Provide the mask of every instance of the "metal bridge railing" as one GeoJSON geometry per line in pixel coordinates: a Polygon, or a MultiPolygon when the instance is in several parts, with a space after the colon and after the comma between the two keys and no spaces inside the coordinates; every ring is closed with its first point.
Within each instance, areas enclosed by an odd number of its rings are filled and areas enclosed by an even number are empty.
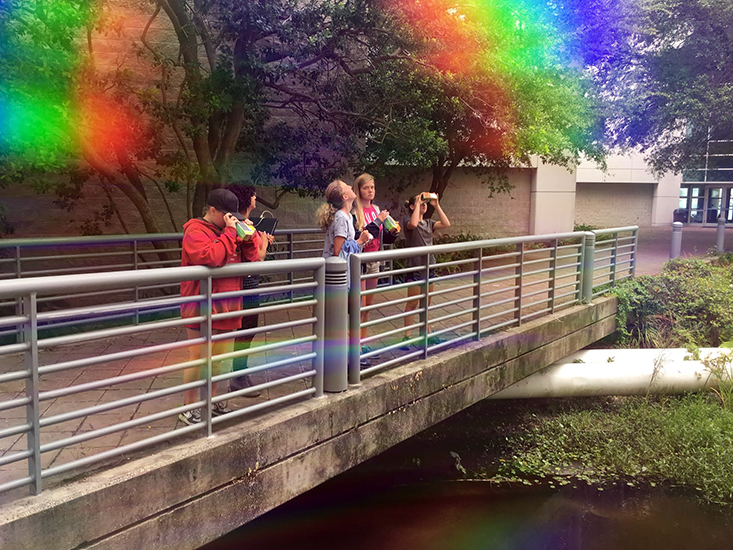
{"type": "Polygon", "coordinates": [[[0,385],[4,399],[0,400],[0,417],[15,419],[17,424],[0,429],[0,444],[17,439],[0,458],[0,468],[27,461],[28,471],[0,485],[0,492],[28,485],[38,495],[46,478],[192,433],[211,434],[216,425],[263,409],[323,393],[324,258],[228,265],[222,268],[181,267],[60,276],[21,279],[0,283],[0,299],[20,299],[21,312],[0,317],[0,327],[18,328],[21,339],[0,344],[0,385]],[[49,312],[38,311],[39,301],[49,296],[115,290],[131,286],[174,285],[193,280],[201,281],[201,294],[193,297],[164,296],[142,301],[129,301],[65,308],[49,312]],[[311,273],[309,281],[234,292],[212,293],[212,280],[223,277],[241,277],[253,274],[289,276],[294,270],[311,273]],[[213,385],[224,384],[243,371],[234,374],[226,369],[228,360],[248,355],[250,359],[247,372],[255,386],[214,396],[213,385]],[[216,417],[212,413],[224,399],[267,390],[270,398],[216,417]],[[266,319],[264,326],[222,333],[212,330],[212,322],[254,314],[266,319]],[[211,314],[216,301],[256,294],[260,296],[259,308],[211,314]],[[178,308],[189,301],[202,303],[197,317],[185,318],[157,315],[161,309],[178,308]],[[265,336],[265,343],[238,350],[225,343],[235,338],[253,335],[265,336]],[[203,422],[187,426],[176,419],[179,413],[201,408],[203,422]],[[90,453],[96,440],[116,435],[119,442],[103,452],[90,453]],[[110,322],[110,315],[140,314],[140,324],[110,322]],[[182,393],[190,389],[201,392],[195,402],[184,405],[182,393]],[[183,328],[194,323],[201,329],[197,336],[187,340],[183,328]],[[194,380],[181,384],[181,374],[188,369],[198,369],[194,380]],[[286,292],[294,294],[293,302],[267,300],[286,292]],[[201,347],[200,358],[191,360],[190,346],[201,347]],[[65,462],[50,460],[64,450],[68,451],[65,462]],[[149,428],[142,438],[138,427],[149,428]],[[43,332],[38,325],[47,323],[43,332]]]}
{"type": "MultiPolygon", "coordinates": [[[[298,249],[303,255],[318,253],[318,257],[230,265],[216,269],[201,267],[168,267],[71,275],[31,277],[0,281],[0,299],[21,305],[0,315],[0,357],[0,417],[9,420],[0,431],[0,471],[15,466],[15,479],[0,481],[0,492],[28,485],[37,494],[44,479],[178,437],[212,431],[219,423],[327,391],[342,391],[371,374],[525,322],[588,301],[635,272],[638,227],[624,227],[592,232],[579,232],[487,240],[355,254],[347,261],[337,258],[324,259],[310,241],[298,249]],[[255,386],[214,396],[213,388],[239,375],[226,368],[229,359],[251,357],[248,372],[255,386]],[[173,288],[189,280],[201,280],[201,295],[185,298],[174,292],[119,300],[121,289],[173,288]],[[260,274],[262,285],[255,289],[213,294],[212,279],[241,276],[260,274]],[[261,297],[259,308],[212,315],[213,302],[256,294],[261,297]],[[213,321],[256,314],[265,321],[258,326],[217,334],[212,329],[213,321]],[[257,391],[268,392],[266,397],[220,417],[212,413],[227,398],[245,397],[257,391]],[[180,305],[195,301],[205,304],[197,318],[180,319],[180,305]],[[187,426],[177,421],[177,414],[201,408],[203,423],[187,426]],[[257,335],[256,345],[249,348],[226,348],[224,341],[257,335]],[[48,308],[46,302],[60,296],[94,296],[92,305],[73,299],[48,308]],[[361,273],[363,264],[378,262],[390,268],[374,274],[361,273]],[[197,401],[183,405],[183,391],[200,391],[197,401]],[[181,382],[187,369],[202,369],[195,381],[181,382]],[[185,325],[200,323],[200,335],[184,336],[185,325]],[[190,346],[204,346],[200,358],[191,359],[190,346]],[[406,311],[407,303],[416,301],[414,309],[406,311]]],[[[306,236],[312,229],[292,233],[306,236]]]]}
{"type": "MultiPolygon", "coordinates": [[[[0,239],[0,281],[24,278],[87,273],[91,275],[104,272],[149,269],[180,266],[182,233],[160,234],[120,235],[31,239],[0,239]]],[[[39,298],[39,304],[48,309],[63,307],[70,302],[80,305],[90,306],[115,301],[139,301],[162,295],[172,296],[177,293],[176,285],[130,285],[91,292],[74,292],[39,298]]],[[[268,255],[270,259],[281,260],[322,256],[323,231],[317,228],[275,230],[276,245],[268,255]]],[[[290,284],[309,280],[306,272],[292,272],[285,274],[272,274],[261,286],[280,285],[286,281],[290,284]]],[[[123,316],[136,323],[140,320],[137,310],[108,316],[109,321],[123,316]]],[[[19,311],[20,303],[14,300],[0,299],[0,313],[9,308],[19,311]]],[[[12,329],[0,329],[0,336],[9,333],[12,329]]],[[[68,324],[74,325],[77,320],[71,319],[68,324]]],[[[44,326],[44,321],[40,321],[40,328],[44,326]]]]}
{"type": "Polygon", "coordinates": [[[467,340],[474,340],[499,329],[520,325],[525,321],[566,308],[582,301],[582,266],[588,232],[568,233],[488,240],[357,254],[350,256],[349,327],[349,353],[348,362],[349,382],[356,385],[363,376],[415,359],[425,358],[433,353],[467,340]],[[362,266],[371,262],[393,262],[394,270],[375,274],[362,274],[362,266]],[[455,254],[457,259],[429,264],[429,255],[455,254]],[[393,278],[395,283],[368,288],[367,280],[393,278]],[[410,311],[406,307],[411,301],[416,307],[410,311]],[[373,303],[369,306],[365,297],[372,297],[373,303]]]}
{"type": "Polygon", "coordinates": [[[594,238],[594,253],[592,285],[591,297],[598,296],[617,284],[621,280],[635,276],[636,259],[638,244],[638,226],[623,227],[598,230],[592,231],[594,238]]]}

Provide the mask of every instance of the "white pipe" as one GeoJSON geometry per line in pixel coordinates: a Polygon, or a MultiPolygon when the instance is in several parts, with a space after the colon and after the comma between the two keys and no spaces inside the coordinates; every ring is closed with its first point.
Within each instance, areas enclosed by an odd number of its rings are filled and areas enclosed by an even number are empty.
{"type": "MultiPolygon", "coordinates": [[[[698,390],[717,385],[717,380],[700,361],[689,360],[690,352],[684,349],[602,349],[577,352],[489,397],[490,399],[539,398],[617,395],[672,394],[698,390]]],[[[700,358],[705,358],[732,353],[733,350],[721,348],[700,348],[700,358]]],[[[733,381],[733,368],[728,364],[728,380],[733,381]]]]}

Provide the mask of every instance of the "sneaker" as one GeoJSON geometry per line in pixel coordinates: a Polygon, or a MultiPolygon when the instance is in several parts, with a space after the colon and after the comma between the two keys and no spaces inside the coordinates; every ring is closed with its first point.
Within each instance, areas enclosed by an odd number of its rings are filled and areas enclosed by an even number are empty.
{"type": "MultiPolygon", "coordinates": [[[[365,345],[361,347],[361,354],[363,355],[367,353],[369,353],[373,351],[371,347],[367,345],[365,345]]],[[[372,359],[377,359],[379,358],[381,354],[380,353],[376,353],[369,358],[372,359]]]]}
{"type": "Polygon", "coordinates": [[[360,366],[363,367],[368,367],[372,365],[370,358],[360,358],[360,366]]]}
{"type": "Polygon", "coordinates": [[[429,347],[430,346],[431,346],[439,344],[443,342],[443,341],[440,337],[436,336],[429,336],[427,342],[429,347]]]}
{"type": "MultiPolygon", "coordinates": [[[[243,375],[236,378],[230,379],[230,391],[237,391],[252,387],[254,385],[250,379],[249,375],[243,375]]],[[[258,390],[245,394],[240,397],[252,398],[256,398],[261,396],[261,392],[258,390]]]]}
{"type": "MultiPolygon", "coordinates": [[[[412,345],[413,344],[403,344],[399,349],[404,351],[408,351],[411,349],[412,345]]],[[[409,341],[411,338],[412,337],[404,336],[402,340],[403,343],[409,341]]]]}
{"type": "Polygon", "coordinates": [[[226,401],[219,401],[221,402],[214,403],[212,407],[212,416],[220,416],[232,412],[232,409],[228,407],[226,401]]]}
{"type": "Polygon", "coordinates": [[[200,409],[195,409],[190,411],[185,412],[178,415],[179,420],[185,424],[189,425],[194,425],[202,422],[200,409]]]}

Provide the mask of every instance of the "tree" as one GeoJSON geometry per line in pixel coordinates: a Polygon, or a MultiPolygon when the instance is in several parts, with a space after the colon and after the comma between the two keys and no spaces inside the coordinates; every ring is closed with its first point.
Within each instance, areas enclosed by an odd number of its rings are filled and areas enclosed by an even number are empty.
{"type": "Polygon", "coordinates": [[[614,45],[593,60],[597,82],[603,87],[610,105],[608,131],[611,142],[622,147],[638,147],[645,151],[649,164],[659,173],[694,168],[705,149],[710,132],[731,134],[733,129],[733,4],[728,0],[618,0],[615,19],[603,31],[614,45]]]}
{"type": "Polygon", "coordinates": [[[119,212],[114,194],[118,192],[134,204],[148,232],[158,232],[166,225],[151,209],[150,187],[166,201],[170,226],[178,228],[166,196],[185,186],[189,217],[201,211],[207,190],[232,181],[234,160],[250,163],[250,173],[238,177],[280,187],[270,206],[275,207],[287,191],[315,194],[332,178],[344,172],[356,153],[359,143],[351,121],[369,115],[338,109],[338,98],[356,73],[398,54],[389,39],[389,22],[368,2],[273,0],[243,2],[228,0],[155,0],[132,53],[158,71],[159,78],[145,84],[124,62],[113,68],[95,63],[94,41],[102,34],[119,32],[122,27],[112,0],[9,0],[1,6],[0,32],[4,51],[13,53],[0,59],[0,95],[8,123],[0,148],[0,182],[31,181],[40,191],[55,190],[61,205],[70,208],[84,197],[85,184],[100,183],[110,202],[89,221],[89,228],[119,212]],[[167,19],[177,41],[175,49],[166,46],[165,40],[153,41],[151,29],[158,17],[167,19]],[[80,49],[82,35],[86,35],[85,50],[80,49]]]}
{"type": "Polygon", "coordinates": [[[507,179],[500,177],[509,166],[526,165],[533,154],[546,162],[568,166],[578,162],[581,154],[600,160],[603,155],[603,121],[593,86],[571,48],[568,14],[556,11],[553,3],[529,5],[517,0],[461,3],[444,0],[426,0],[419,2],[396,3],[391,9],[394,16],[402,22],[412,54],[412,63],[396,62],[363,75],[355,92],[363,102],[378,105],[385,123],[379,128],[366,126],[367,143],[361,160],[366,167],[377,171],[394,166],[414,166],[432,173],[431,191],[443,194],[458,166],[466,167],[489,183],[491,192],[508,190],[507,179]]]}

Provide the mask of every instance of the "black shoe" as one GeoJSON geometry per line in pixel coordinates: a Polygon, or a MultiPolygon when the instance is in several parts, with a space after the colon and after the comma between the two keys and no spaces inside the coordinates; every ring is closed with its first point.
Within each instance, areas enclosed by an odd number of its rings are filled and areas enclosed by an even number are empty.
{"type": "MultiPolygon", "coordinates": [[[[412,345],[413,344],[403,344],[399,349],[404,351],[408,351],[411,349],[412,345]]],[[[411,338],[407,336],[404,336],[402,340],[403,343],[409,341],[411,338]]]]}
{"type": "MultiPolygon", "coordinates": [[[[236,378],[230,379],[230,391],[237,391],[252,387],[254,385],[250,379],[249,375],[243,375],[236,378]]],[[[260,397],[262,393],[258,390],[256,390],[243,395],[240,397],[255,398],[260,397]]]]}

